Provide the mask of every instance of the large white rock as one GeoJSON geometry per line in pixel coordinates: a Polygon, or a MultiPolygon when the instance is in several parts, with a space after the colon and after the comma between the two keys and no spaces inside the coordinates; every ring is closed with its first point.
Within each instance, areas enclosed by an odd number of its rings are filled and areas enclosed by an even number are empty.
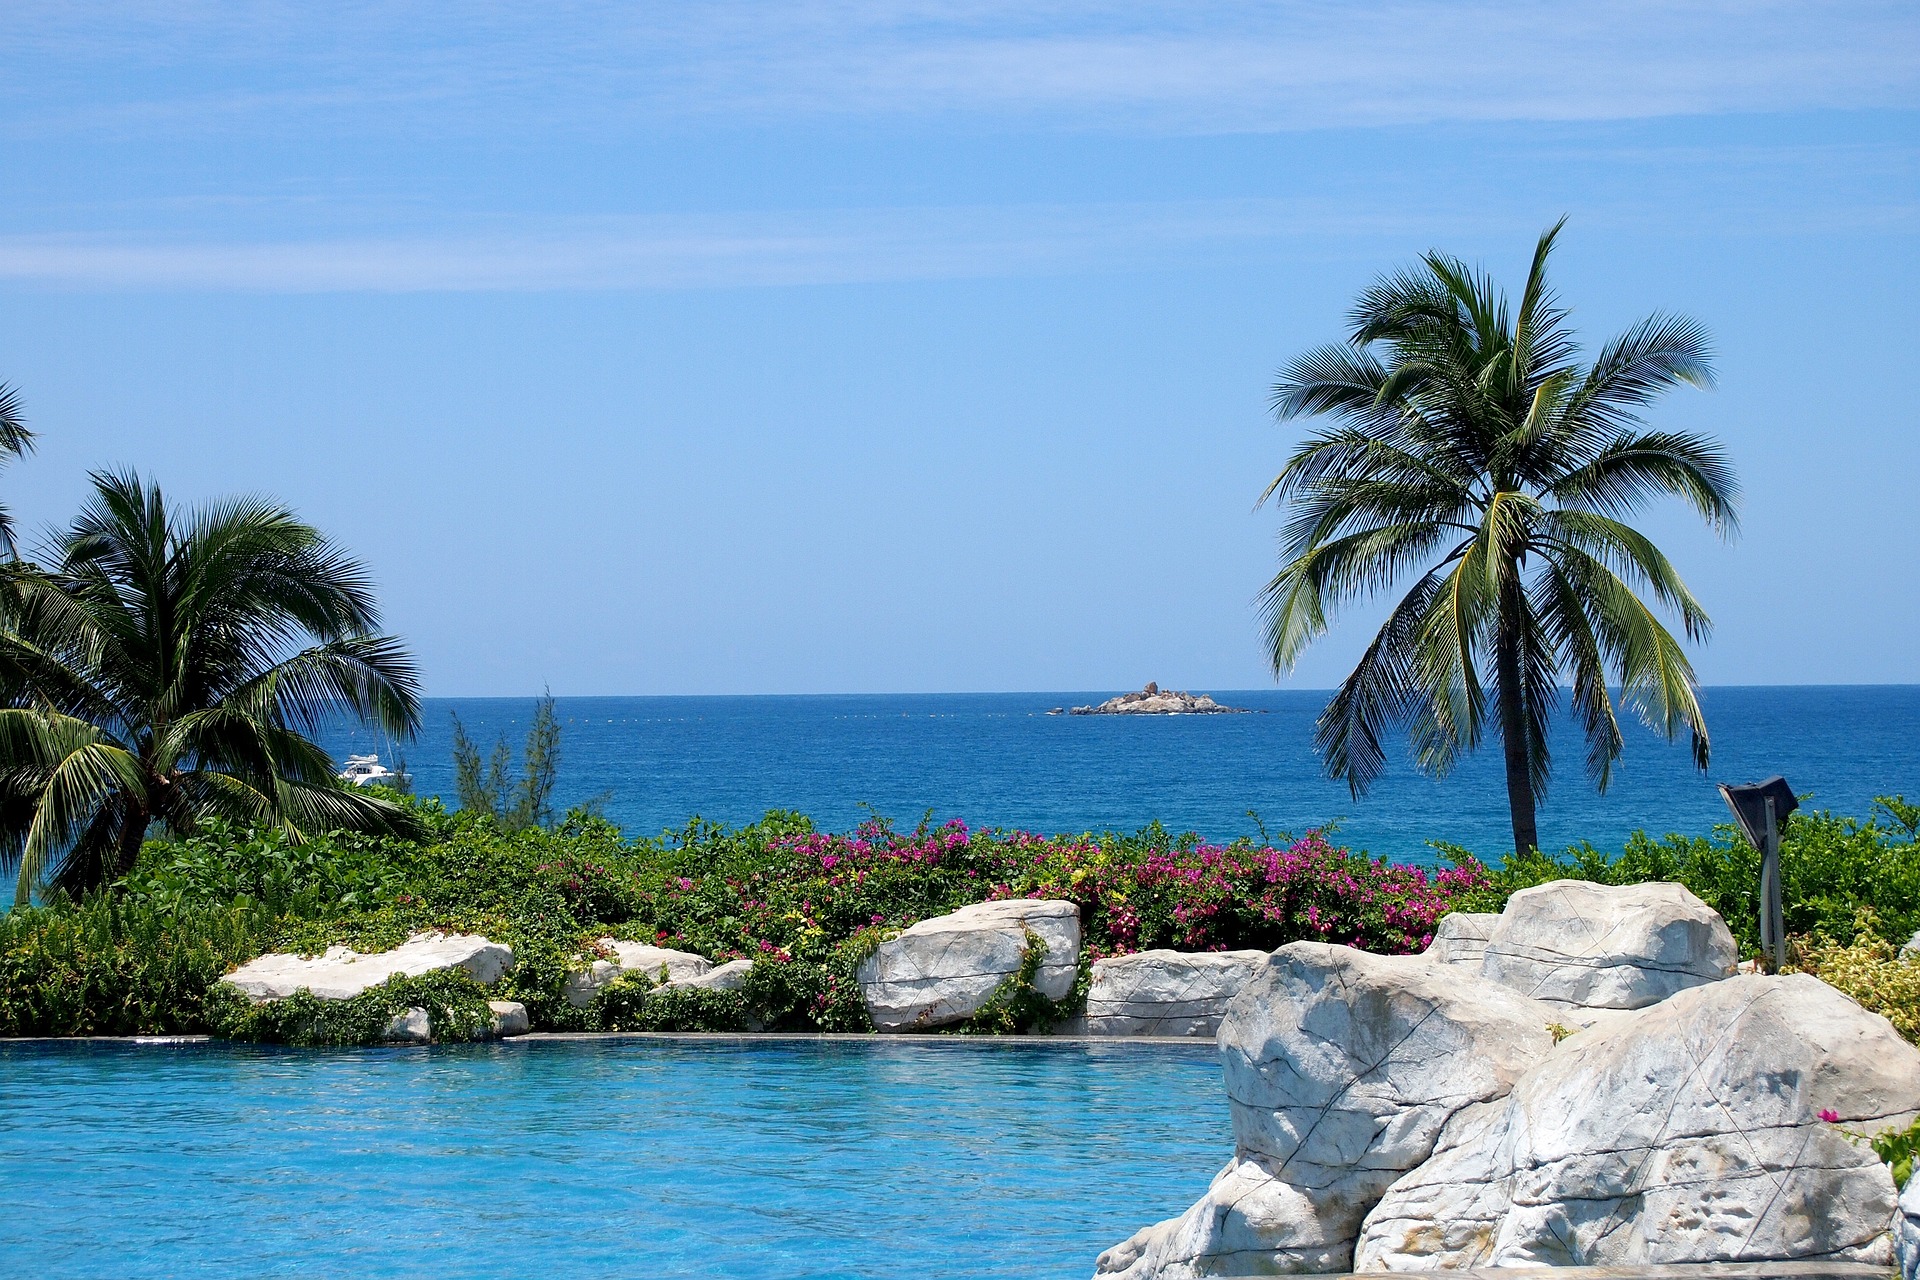
{"type": "Polygon", "coordinates": [[[575,1007],[585,1008],[592,1003],[602,989],[615,979],[627,973],[639,974],[655,985],[698,978],[714,968],[708,960],[696,954],[639,943],[603,938],[598,941],[601,949],[613,954],[592,959],[585,968],[569,974],[563,984],[563,996],[575,1007]]]}
{"type": "Polygon", "coordinates": [[[1890,1264],[1895,1195],[1886,1165],[1840,1130],[1871,1131],[1910,1120],[1920,1109],[1920,1053],[1898,1037],[1889,1023],[1810,975],[1738,977],[1680,992],[1662,1003],[1574,1037],[1516,1084],[1508,1098],[1468,1110],[1449,1123],[1435,1155],[1394,1184],[1368,1216],[1353,1262],[1356,1270],[1422,1270],[1486,1266],[1625,1265],[1818,1259],[1890,1264]],[[1820,1120],[1822,1109],[1839,1113],[1838,1126],[1820,1120]]]}
{"type": "Polygon", "coordinates": [[[484,985],[495,982],[514,964],[512,949],[477,935],[422,932],[411,935],[403,945],[385,952],[362,954],[344,946],[333,946],[316,958],[287,953],[265,954],[230,973],[224,980],[258,1003],[283,998],[303,989],[322,999],[349,999],[398,975],[412,976],[459,968],[484,985]]]}
{"type": "Polygon", "coordinates": [[[1500,919],[1499,913],[1452,912],[1442,918],[1424,955],[1437,962],[1467,966],[1477,971],[1481,968],[1487,943],[1500,919]]]}
{"type": "Polygon", "coordinates": [[[1488,978],[1535,998],[1572,1009],[1636,1009],[1651,1005],[1685,989],[1731,976],[1738,957],[1733,937],[1721,917],[1680,884],[1652,883],[1615,887],[1565,879],[1519,891],[1510,898],[1486,941],[1481,970],[1488,978]]]}
{"type": "Polygon", "coordinates": [[[1265,962],[1269,953],[1256,950],[1191,953],[1161,949],[1102,959],[1093,963],[1085,1017],[1085,1033],[1095,1036],[1155,1036],[1214,1037],[1229,1002],[1265,962]]]}
{"type": "Polygon", "coordinates": [[[878,1031],[894,1031],[930,1028],[965,1020],[985,1005],[1002,983],[1020,971],[1033,938],[1047,948],[1032,985],[1043,995],[1056,1001],[1070,994],[1077,978],[1080,941],[1079,911],[1074,903],[1055,900],[1011,899],[969,905],[947,915],[921,921],[885,943],[858,967],[857,976],[869,1015],[878,1031]]]}
{"type": "Polygon", "coordinates": [[[661,990],[698,989],[731,992],[742,989],[752,968],[752,962],[745,959],[736,959],[689,978],[671,980],[662,985],[661,990]]]}
{"type": "Polygon", "coordinates": [[[1416,957],[1384,957],[1340,946],[1300,942],[1277,949],[1230,1003],[1219,1036],[1233,1123],[1235,1155],[1202,1199],[1178,1220],[1156,1225],[1102,1256],[1099,1271],[1136,1280],[1347,1271],[1362,1218],[1388,1186],[1426,1159],[1450,1117],[1473,1104],[1502,1097],[1523,1073],[1552,1053],[1553,1008],[1457,968],[1416,957]]]}
{"type": "Polygon", "coordinates": [[[1898,1202],[1899,1211],[1894,1224],[1894,1241],[1896,1260],[1903,1280],[1920,1280],[1920,1176],[1911,1176],[1898,1202]]]}

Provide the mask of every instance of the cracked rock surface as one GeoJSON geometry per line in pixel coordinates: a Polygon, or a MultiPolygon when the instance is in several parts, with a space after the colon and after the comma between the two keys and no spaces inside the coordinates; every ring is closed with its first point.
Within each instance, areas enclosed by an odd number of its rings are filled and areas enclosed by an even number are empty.
{"type": "Polygon", "coordinates": [[[1895,1191],[1886,1165],[1840,1130],[1870,1131],[1910,1121],[1920,1109],[1920,1052],[1899,1038],[1888,1022],[1810,975],[1736,977],[1681,992],[1656,1006],[1572,1037],[1518,1083],[1506,1099],[1466,1110],[1449,1122],[1434,1156],[1392,1186],[1367,1218],[1354,1261],[1355,1270],[1837,1259],[1891,1264],[1895,1191]],[[1822,1109],[1839,1113],[1839,1126],[1818,1119],[1822,1109]]]}
{"type": "Polygon", "coordinates": [[[1230,1001],[1267,960],[1268,952],[1253,950],[1194,953],[1157,949],[1094,961],[1085,1017],[1087,1034],[1098,1036],[1161,1036],[1214,1037],[1230,1001]]]}
{"type": "Polygon", "coordinates": [[[1388,1186],[1427,1158],[1448,1120],[1461,1109],[1504,1095],[1525,1071],[1551,1054],[1553,1008],[1466,972],[1419,957],[1385,957],[1329,944],[1299,942],[1279,948],[1231,1002],[1219,1038],[1233,1120],[1235,1154],[1200,1201],[1179,1218],[1148,1228],[1100,1257],[1098,1272],[1134,1280],[1347,1271],[1362,1220],[1388,1186]]]}
{"type": "Polygon", "coordinates": [[[1424,953],[1428,959],[1441,963],[1462,965],[1478,972],[1481,968],[1488,941],[1500,919],[1499,913],[1452,912],[1443,917],[1437,925],[1431,942],[1424,953]]]}
{"type": "Polygon", "coordinates": [[[1514,893],[1487,936],[1480,968],[1486,977],[1535,998],[1573,1009],[1632,1010],[1654,1004],[1682,990],[1726,978],[1734,972],[1738,948],[1720,916],[1683,886],[1664,882],[1615,887],[1563,879],[1514,893]]]}
{"type": "Polygon", "coordinates": [[[1033,935],[1047,948],[1032,985],[1044,996],[1056,1001],[1070,994],[1077,979],[1081,933],[1078,906],[1059,900],[1011,899],[969,905],[949,914],[919,922],[883,944],[859,966],[856,974],[870,1018],[880,1032],[932,1028],[965,1020],[984,1006],[1004,981],[1020,972],[1033,935]]]}

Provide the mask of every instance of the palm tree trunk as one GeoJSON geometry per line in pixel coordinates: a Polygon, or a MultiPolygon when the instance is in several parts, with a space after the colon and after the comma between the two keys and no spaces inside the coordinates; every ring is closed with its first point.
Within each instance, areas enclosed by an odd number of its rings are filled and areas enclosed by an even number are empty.
{"type": "Polygon", "coordinates": [[[151,822],[151,805],[139,798],[129,797],[119,839],[114,854],[114,866],[105,869],[107,881],[127,874],[134,866],[151,822]]]}
{"type": "Polygon", "coordinates": [[[1515,852],[1525,853],[1538,847],[1535,794],[1531,780],[1528,719],[1525,710],[1517,639],[1503,617],[1496,643],[1496,666],[1498,678],[1498,706],[1515,852]]]}

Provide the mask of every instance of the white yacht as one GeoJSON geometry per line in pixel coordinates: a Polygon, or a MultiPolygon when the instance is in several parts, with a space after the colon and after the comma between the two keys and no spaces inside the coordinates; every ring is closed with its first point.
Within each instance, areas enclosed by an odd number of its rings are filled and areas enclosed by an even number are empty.
{"type": "Polygon", "coordinates": [[[344,768],[337,776],[340,780],[359,787],[374,785],[400,787],[404,775],[387,768],[380,763],[377,754],[348,755],[344,768]]]}

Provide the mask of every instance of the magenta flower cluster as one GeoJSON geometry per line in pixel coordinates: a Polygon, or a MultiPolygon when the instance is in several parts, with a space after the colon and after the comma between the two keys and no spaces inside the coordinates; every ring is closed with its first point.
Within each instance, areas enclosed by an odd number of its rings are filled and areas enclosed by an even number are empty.
{"type": "Polygon", "coordinates": [[[1439,918],[1488,884],[1485,870],[1473,863],[1435,869],[1392,863],[1340,848],[1316,832],[1278,846],[1249,842],[1221,845],[1162,836],[1049,837],[1026,831],[976,830],[957,822],[907,832],[873,821],[846,835],[808,831],[767,836],[756,847],[706,859],[686,858],[669,873],[641,879],[634,916],[654,924],[658,940],[710,953],[812,955],[877,929],[899,927],[977,901],[1009,897],[1065,898],[1080,904],[1086,943],[1094,957],[1156,947],[1192,950],[1271,947],[1310,938],[1400,954],[1425,948],[1439,918]]]}

